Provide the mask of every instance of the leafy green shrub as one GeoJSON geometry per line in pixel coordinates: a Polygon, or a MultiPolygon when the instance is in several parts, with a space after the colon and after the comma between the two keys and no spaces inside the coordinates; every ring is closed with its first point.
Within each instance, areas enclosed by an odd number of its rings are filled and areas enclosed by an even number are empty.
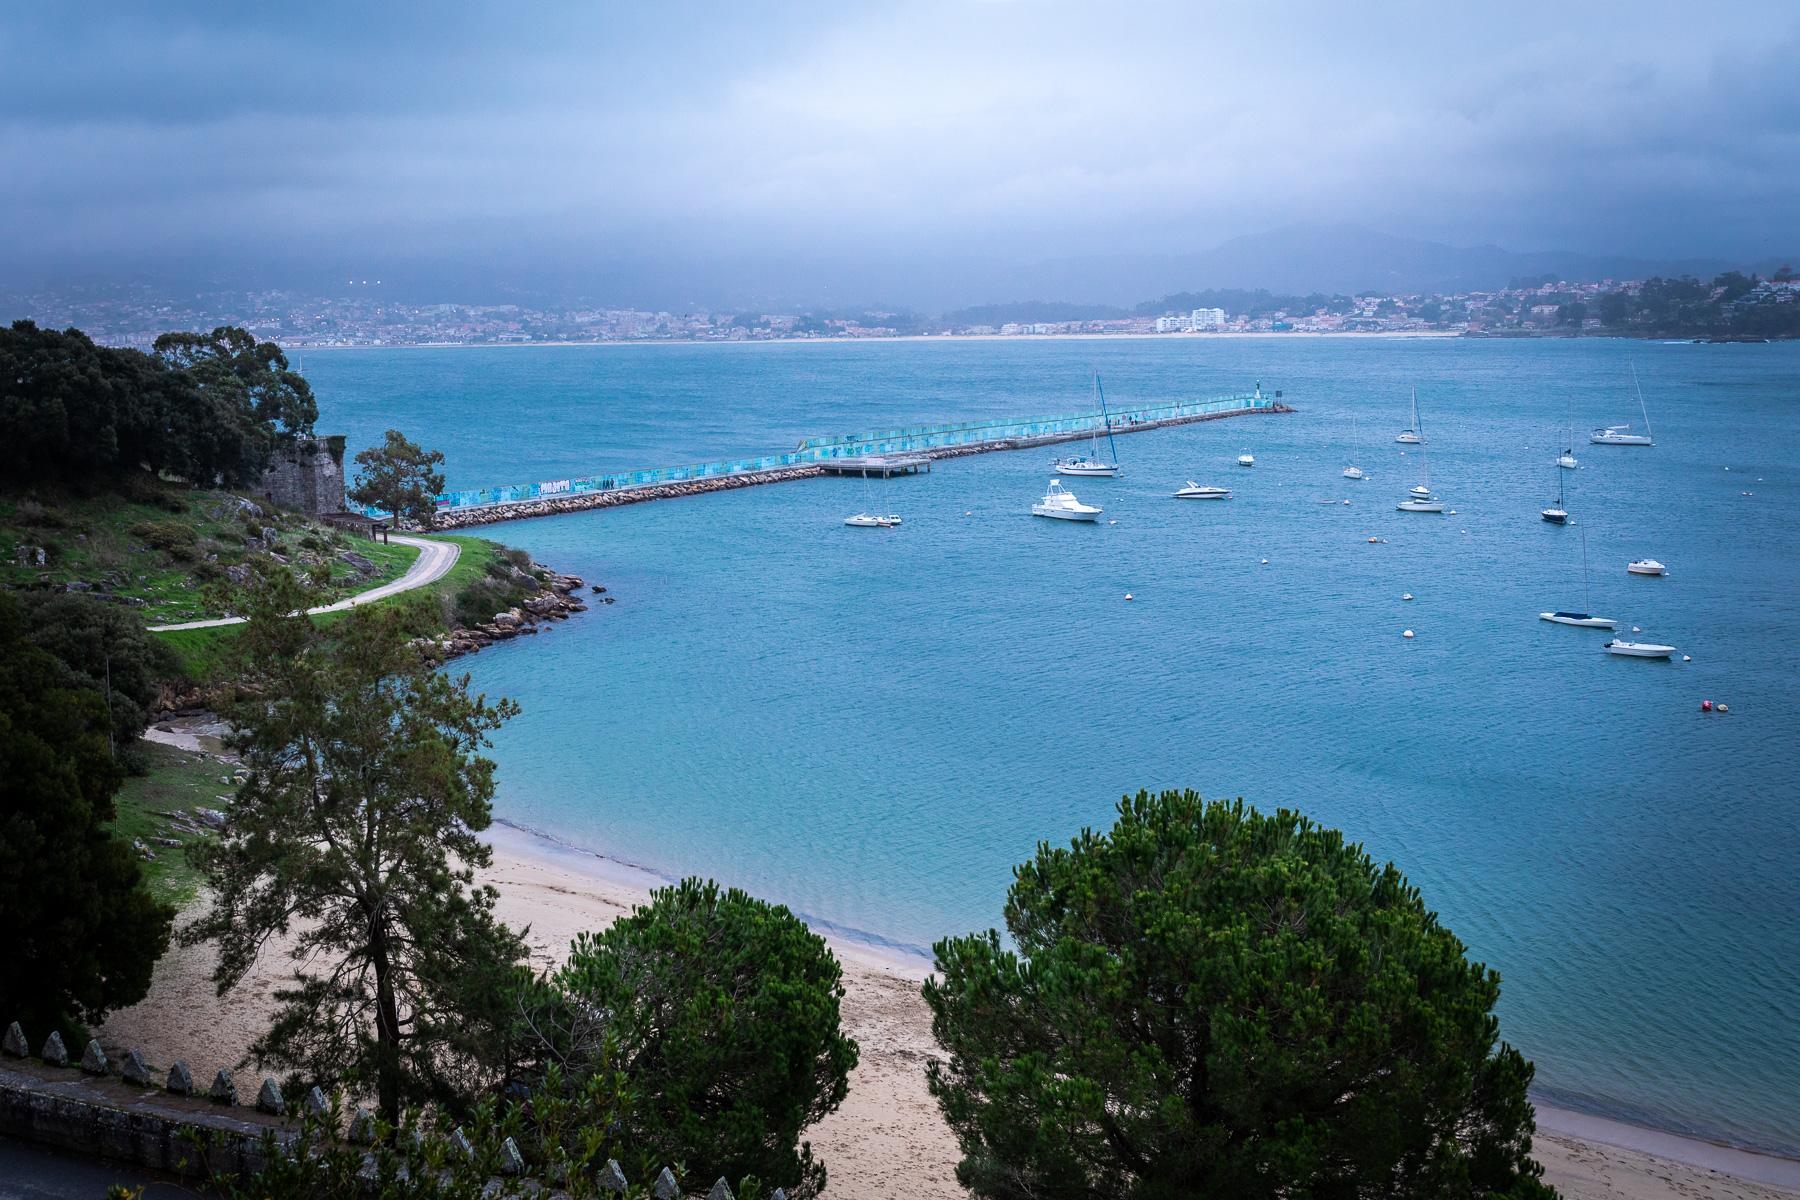
{"type": "Polygon", "coordinates": [[[1532,1066],[1497,1036],[1498,975],[1474,962],[1393,865],[1377,866],[1361,848],[1289,811],[1264,816],[1239,802],[1208,804],[1190,790],[1125,798],[1110,833],[1083,832],[1067,849],[1041,845],[1035,858],[1017,868],[1004,911],[1014,950],[994,930],[936,944],[938,976],[923,987],[947,1061],[928,1063],[928,1082],[961,1146],[958,1179],[981,1197],[1123,1197],[1144,1200],[1191,1196],[1552,1197],[1529,1153],[1535,1123],[1527,1093],[1532,1066]]]}
{"type": "Polygon", "coordinates": [[[702,1178],[754,1176],[795,1196],[815,1195],[825,1184],[826,1169],[799,1135],[842,1102],[859,1049],[840,1029],[841,968],[823,941],[788,910],[709,881],[689,879],[653,893],[651,901],[598,934],[580,934],[564,967],[539,981],[528,999],[527,1052],[537,1065],[531,1079],[537,1094],[567,1094],[597,1078],[622,1080],[636,1101],[608,1114],[627,1142],[665,1161],[683,1161],[702,1178]]]}
{"type": "Polygon", "coordinates": [[[516,606],[536,593],[536,584],[527,580],[484,578],[475,581],[460,591],[450,606],[453,622],[465,626],[473,626],[489,622],[494,615],[516,606]]]}
{"type": "Polygon", "coordinates": [[[130,527],[130,534],[152,548],[166,552],[174,552],[180,550],[195,550],[197,543],[197,534],[193,526],[184,521],[146,521],[137,523],[130,527]]]}

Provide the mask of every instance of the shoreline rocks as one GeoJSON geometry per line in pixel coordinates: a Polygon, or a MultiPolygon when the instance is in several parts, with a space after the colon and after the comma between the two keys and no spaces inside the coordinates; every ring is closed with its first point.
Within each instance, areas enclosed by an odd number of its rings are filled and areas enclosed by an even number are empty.
{"type": "Polygon", "coordinates": [[[490,645],[522,636],[530,636],[576,613],[587,611],[589,606],[574,593],[585,584],[580,577],[553,572],[540,581],[540,590],[505,612],[496,613],[487,621],[472,627],[457,626],[438,638],[421,640],[417,645],[430,661],[441,663],[478,651],[490,645]]]}

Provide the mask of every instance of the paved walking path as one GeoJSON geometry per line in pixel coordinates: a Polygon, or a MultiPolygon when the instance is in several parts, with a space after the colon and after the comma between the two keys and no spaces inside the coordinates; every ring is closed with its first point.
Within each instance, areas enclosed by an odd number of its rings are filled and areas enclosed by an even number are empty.
{"type": "MultiPolygon", "coordinates": [[[[460,548],[456,543],[392,534],[389,540],[420,549],[419,556],[404,574],[399,578],[343,600],[308,610],[310,614],[336,612],[379,600],[433,583],[448,573],[460,556],[460,548]]],[[[224,617],[213,619],[149,626],[151,632],[174,631],[227,626],[244,623],[243,617],[224,617]]]]}

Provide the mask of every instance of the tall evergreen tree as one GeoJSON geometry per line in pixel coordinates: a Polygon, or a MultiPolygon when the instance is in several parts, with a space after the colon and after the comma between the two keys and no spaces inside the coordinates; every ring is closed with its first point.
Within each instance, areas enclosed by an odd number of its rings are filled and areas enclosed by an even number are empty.
{"type": "Polygon", "coordinates": [[[1083,832],[1067,849],[1044,846],[1016,871],[1004,912],[1014,949],[995,932],[943,940],[935,946],[939,976],[923,988],[946,1060],[928,1065],[928,1082],[962,1147],[958,1177],[979,1196],[1023,1200],[1110,1196],[1155,1200],[1182,1198],[1554,1197],[1529,1154],[1534,1123],[1526,1091],[1532,1067],[1497,1035],[1498,975],[1474,962],[1393,865],[1378,866],[1357,846],[1289,811],[1263,815],[1237,802],[1208,804],[1189,790],[1126,798],[1110,833],[1083,832]]]}
{"type": "Polygon", "coordinates": [[[436,469],[444,462],[444,455],[437,451],[428,451],[406,439],[399,430],[387,430],[382,446],[369,448],[357,454],[355,460],[360,469],[356,483],[349,495],[355,502],[390,513],[398,519],[421,528],[430,528],[435,521],[436,495],[444,489],[445,477],[436,469]]]}
{"type": "Polygon", "coordinates": [[[166,947],[174,911],[147,893],[136,856],[108,828],[122,774],[109,742],[109,718],[104,699],[49,652],[30,642],[22,607],[11,593],[0,592],[0,928],[6,931],[6,964],[0,971],[0,1013],[22,1022],[35,1038],[76,1021],[101,1021],[109,1010],[140,1000],[149,988],[153,966],[166,947]]]}
{"type": "Polygon", "coordinates": [[[355,608],[324,632],[302,613],[317,597],[284,568],[265,563],[240,608],[249,619],[240,638],[240,698],[228,711],[247,779],[231,803],[224,835],[193,855],[214,897],[209,911],[183,932],[185,942],[218,941],[219,957],[214,979],[221,995],[239,983],[270,939],[285,936],[297,982],[275,993],[281,1007],[272,1026],[252,1047],[251,1058],[317,1082],[350,1080],[374,1090],[383,1116],[394,1121],[405,1104],[434,1099],[455,1103],[483,1076],[482,1031],[498,1026],[508,988],[521,981],[523,944],[493,916],[494,890],[473,885],[474,870],[489,864],[492,852],[477,836],[489,825],[495,765],[480,754],[489,734],[517,711],[514,704],[469,694],[467,676],[453,678],[427,667],[408,638],[426,619],[400,605],[355,608]]]}

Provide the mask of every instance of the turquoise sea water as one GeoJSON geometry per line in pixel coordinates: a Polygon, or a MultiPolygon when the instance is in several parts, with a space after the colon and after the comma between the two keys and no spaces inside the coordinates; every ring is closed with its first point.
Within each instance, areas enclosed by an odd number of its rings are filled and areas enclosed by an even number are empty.
{"type": "Polygon", "coordinates": [[[448,453],[452,486],[516,482],[786,448],[802,436],[901,422],[1083,410],[1096,367],[1120,403],[1237,391],[1259,380],[1301,410],[1121,437],[1122,479],[1070,481],[1117,524],[1070,525],[1027,516],[1048,477],[1049,448],[967,458],[891,483],[815,480],[492,527],[491,534],[610,588],[619,603],[458,664],[525,709],[498,740],[501,817],[670,875],[704,871],[868,939],[923,950],[938,936],[996,924],[1011,865],[1086,825],[1104,825],[1120,792],[1171,785],[1300,809],[1396,861],[1476,955],[1503,973],[1503,1034],[1536,1061],[1544,1098],[1758,1147],[1800,1152],[1800,688],[1800,346],[1290,339],[340,351],[306,356],[328,429],[366,446],[391,424],[448,453]],[[1619,661],[1600,651],[1607,634],[1540,623],[1539,610],[1585,607],[1679,647],[1692,662],[1619,661]],[[1456,515],[1396,513],[1420,460],[1393,442],[1418,385],[1432,482],[1456,515]],[[1641,374],[1658,442],[1652,450],[1587,445],[1590,426],[1638,419],[1627,356],[1641,374]],[[1563,474],[1575,527],[1543,524],[1571,407],[1582,469],[1563,474]],[[867,506],[904,514],[899,530],[848,530],[841,518],[867,506]],[[1237,489],[1223,504],[1168,498],[1187,478],[1237,489]],[[1648,554],[1670,565],[1666,580],[1627,577],[1625,562],[1648,554]],[[1338,475],[1351,453],[1372,478],[1356,484],[1338,475]],[[1582,602],[1582,530],[1591,563],[1591,605],[1582,602]],[[1729,716],[1699,712],[1703,697],[1729,703],[1729,716]]]}

